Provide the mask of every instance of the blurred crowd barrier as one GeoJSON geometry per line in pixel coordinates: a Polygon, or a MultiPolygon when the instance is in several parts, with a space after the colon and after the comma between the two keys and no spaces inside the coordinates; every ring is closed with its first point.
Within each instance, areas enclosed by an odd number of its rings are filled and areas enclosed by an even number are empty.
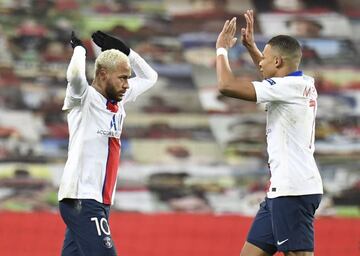
{"type": "MultiPolygon", "coordinates": [[[[190,214],[175,213],[161,214],[113,213],[110,218],[112,235],[119,255],[141,256],[145,255],[152,256],[217,256],[221,255],[238,256],[245,240],[253,218],[236,215],[190,214]]],[[[62,244],[65,226],[57,214],[45,212],[39,213],[2,213],[0,215],[0,243],[1,255],[22,256],[34,255],[41,256],[54,256],[59,255],[62,244]],[[34,227],[37,227],[35,232],[34,227]]],[[[360,221],[356,219],[334,217],[320,217],[315,222],[315,256],[337,256],[341,255],[352,256],[359,256],[360,221]]],[[[284,255],[277,252],[276,256],[284,255]]]]}

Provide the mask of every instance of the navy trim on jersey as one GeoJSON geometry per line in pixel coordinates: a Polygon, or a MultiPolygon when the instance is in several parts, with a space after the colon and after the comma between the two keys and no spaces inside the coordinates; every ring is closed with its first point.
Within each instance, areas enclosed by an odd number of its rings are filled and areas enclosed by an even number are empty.
{"type": "Polygon", "coordinates": [[[303,76],[303,71],[299,70],[294,72],[293,72],[287,75],[288,76],[303,76]]]}
{"type": "Polygon", "coordinates": [[[273,80],[269,78],[270,79],[265,79],[266,81],[270,83],[270,85],[273,85],[277,83],[273,80]]]}
{"type": "Polygon", "coordinates": [[[112,118],[112,120],[110,125],[110,129],[114,127],[115,131],[117,131],[118,130],[116,126],[116,115],[114,114],[112,118]]]}

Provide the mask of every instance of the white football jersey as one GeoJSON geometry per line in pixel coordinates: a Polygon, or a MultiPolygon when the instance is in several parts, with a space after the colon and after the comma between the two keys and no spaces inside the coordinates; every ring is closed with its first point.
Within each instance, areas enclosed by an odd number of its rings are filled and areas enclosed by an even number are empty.
{"type": "Polygon", "coordinates": [[[267,194],[268,198],[273,198],[281,196],[316,194],[322,194],[323,190],[321,177],[313,155],[314,151],[315,121],[317,106],[317,92],[314,83],[314,78],[303,75],[301,71],[296,71],[285,77],[275,77],[270,79],[266,79],[261,82],[256,81],[252,82],[255,88],[257,97],[257,103],[266,103],[267,119],[266,131],[267,139],[267,148],[269,160],[269,165],[271,174],[269,190],[267,194]]]}
{"type": "Polygon", "coordinates": [[[136,76],[128,80],[129,88],[121,101],[117,103],[113,103],[109,101],[94,88],[87,83],[85,73],[85,49],[82,47],[76,47],[67,72],[68,85],[66,91],[66,96],[64,102],[63,110],[68,111],[69,142],[68,157],[61,181],[58,196],[59,201],[65,198],[92,199],[105,204],[113,204],[121,149],[120,137],[125,116],[124,104],[129,101],[134,101],[136,97],[154,85],[157,79],[157,74],[138,54],[131,50],[129,58],[132,69],[136,76]]]}

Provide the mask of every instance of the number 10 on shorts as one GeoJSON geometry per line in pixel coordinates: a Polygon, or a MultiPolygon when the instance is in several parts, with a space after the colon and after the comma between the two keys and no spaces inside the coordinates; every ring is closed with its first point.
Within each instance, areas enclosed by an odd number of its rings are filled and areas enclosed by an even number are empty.
{"type": "Polygon", "coordinates": [[[101,236],[102,231],[105,235],[110,235],[110,229],[107,220],[105,218],[101,218],[100,221],[96,217],[92,217],[90,220],[95,222],[96,227],[98,235],[101,236]]]}

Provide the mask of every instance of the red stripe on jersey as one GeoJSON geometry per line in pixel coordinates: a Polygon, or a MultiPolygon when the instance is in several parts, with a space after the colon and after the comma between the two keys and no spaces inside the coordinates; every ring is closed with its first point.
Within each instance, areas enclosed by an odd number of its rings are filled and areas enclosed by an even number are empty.
{"type": "Polygon", "coordinates": [[[108,153],[105,178],[103,188],[103,203],[106,204],[111,204],[113,192],[115,186],[117,175],[119,165],[120,155],[120,144],[119,139],[115,138],[109,138],[108,153]]]}
{"type": "MultiPolygon", "coordinates": [[[[120,155],[120,140],[116,138],[108,138],[108,156],[107,160],[105,177],[104,181],[102,194],[103,198],[103,204],[111,204],[113,192],[115,186],[117,175],[119,165],[120,155]]],[[[118,107],[117,102],[113,102],[109,100],[106,105],[109,110],[114,113],[118,112],[118,107]]]]}
{"type": "Polygon", "coordinates": [[[312,99],[309,101],[309,107],[315,107],[316,105],[316,101],[312,99]]]}

